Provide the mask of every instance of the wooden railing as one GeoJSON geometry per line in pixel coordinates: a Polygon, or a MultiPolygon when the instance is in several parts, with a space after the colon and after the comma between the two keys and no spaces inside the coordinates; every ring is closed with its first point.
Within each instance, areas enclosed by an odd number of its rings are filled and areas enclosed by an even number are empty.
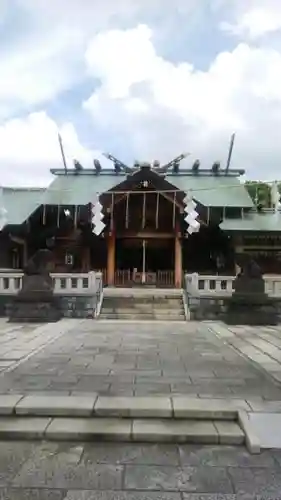
{"type": "Polygon", "coordinates": [[[115,275],[115,286],[139,286],[144,285],[162,287],[168,288],[170,287],[174,287],[174,272],[169,270],[162,270],[154,272],[144,272],[146,273],[138,272],[134,273],[129,270],[116,270],[115,275]]]}
{"type": "MultiPolygon", "coordinates": [[[[231,295],[233,291],[233,282],[236,276],[226,276],[200,275],[196,273],[185,275],[185,288],[188,294],[196,296],[204,295],[209,296],[217,294],[218,295],[231,295]]],[[[264,276],[266,293],[273,296],[281,296],[281,275],[267,275],[269,276],[264,276]]]]}
{"type": "MultiPolygon", "coordinates": [[[[174,287],[175,283],[175,274],[173,270],[161,270],[153,272],[146,272],[143,280],[142,272],[135,273],[129,269],[116,269],[114,275],[114,286],[119,287],[126,287],[147,285],[160,287],[165,288],[170,288],[174,287]]],[[[103,276],[103,281],[104,285],[108,285],[107,269],[103,269],[98,272],[101,272],[103,276]]]]}

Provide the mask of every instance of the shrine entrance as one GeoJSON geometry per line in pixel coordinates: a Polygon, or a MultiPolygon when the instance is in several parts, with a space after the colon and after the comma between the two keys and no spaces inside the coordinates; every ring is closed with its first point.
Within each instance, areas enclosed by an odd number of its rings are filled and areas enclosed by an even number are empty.
{"type": "Polygon", "coordinates": [[[117,239],[116,243],[115,282],[115,286],[125,286],[127,281],[127,286],[156,286],[169,287],[174,286],[174,248],[175,250],[174,238],[127,238],[117,239]]]}

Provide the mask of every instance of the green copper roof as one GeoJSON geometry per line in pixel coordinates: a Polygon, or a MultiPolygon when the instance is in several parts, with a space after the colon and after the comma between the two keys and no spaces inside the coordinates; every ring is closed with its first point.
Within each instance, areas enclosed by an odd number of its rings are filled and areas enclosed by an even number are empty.
{"type": "Polygon", "coordinates": [[[242,219],[225,219],[220,225],[220,229],[227,231],[236,231],[263,232],[281,232],[281,213],[264,212],[266,213],[253,213],[243,217],[242,219]]]}
{"type": "Polygon", "coordinates": [[[39,188],[3,188],[3,203],[4,207],[7,211],[7,224],[12,225],[17,225],[21,224],[41,205],[45,189],[39,188]]]}
{"type": "Polygon", "coordinates": [[[253,207],[253,202],[244,185],[235,177],[218,175],[220,176],[211,175],[205,176],[201,175],[189,176],[167,174],[166,179],[180,189],[184,191],[192,190],[194,198],[203,205],[211,207],[239,207],[248,208],[253,207]]]}
{"type": "MultiPolygon", "coordinates": [[[[186,175],[181,173],[177,174],[168,173],[165,177],[166,180],[180,190],[187,191],[192,190],[195,199],[206,206],[223,207],[241,207],[248,208],[253,207],[253,203],[244,185],[240,183],[239,179],[233,176],[219,175],[186,175]]],[[[122,173],[117,175],[109,171],[98,175],[85,172],[75,175],[58,175],[47,190],[44,199],[45,204],[77,205],[89,203],[93,198],[96,192],[103,193],[113,188],[121,182],[125,180],[126,176],[122,173]]]]}
{"type": "Polygon", "coordinates": [[[44,204],[53,205],[85,205],[89,203],[93,200],[96,193],[103,193],[109,190],[124,180],[125,176],[109,174],[110,175],[103,174],[98,176],[96,175],[83,175],[58,175],[46,191],[43,202],[44,204]]]}
{"type": "MultiPolygon", "coordinates": [[[[41,205],[86,205],[92,201],[96,193],[103,193],[111,190],[126,179],[126,175],[123,171],[117,175],[112,171],[108,170],[96,175],[94,170],[85,170],[76,174],[72,171],[65,175],[60,171],[56,172],[56,177],[48,188],[3,188],[3,202],[8,214],[8,224],[13,225],[21,224],[41,205]]],[[[240,183],[235,173],[214,175],[210,171],[202,172],[196,175],[190,170],[185,172],[181,171],[177,174],[169,172],[165,175],[164,179],[176,188],[186,192],[191,191],[195,199],[205,206],[222,207],[252,207],[253,203],[244,185],[240,183]]],[[[134,174],[129,177],[133,178],[134,174]]]]}

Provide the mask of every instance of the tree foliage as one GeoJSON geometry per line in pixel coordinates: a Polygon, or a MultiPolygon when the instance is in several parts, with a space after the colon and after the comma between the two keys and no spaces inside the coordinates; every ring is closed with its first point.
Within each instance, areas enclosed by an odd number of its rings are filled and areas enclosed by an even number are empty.
{"type": "MultiPolygon", "coordinates": [[[[261,181],[247,181],[246,183],[245,181],[245,186],[254,203],[258,205],[260,204],[261,205],[265,208],[269,208],[272,206],[271,197],[271,185],[261,181]]],[[[278,185],[278,187],[280,195],[281,195],[281,181],[278,185]]]]}

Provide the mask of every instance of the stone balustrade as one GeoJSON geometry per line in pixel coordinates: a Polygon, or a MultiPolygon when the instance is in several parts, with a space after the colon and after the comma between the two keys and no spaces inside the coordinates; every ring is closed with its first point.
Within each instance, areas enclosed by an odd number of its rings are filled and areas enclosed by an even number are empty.
{"type": "MultiPolygon", "coordinates": [[[[84,294],[90,294],[95,293],[97,286],[97,282],[100,278],[100,273],[91,272],[87,273],[55,273],[51,274],[54,282],[54,294],[71,294],[75,293],[84,294]]],[[[22,285],[23,272],[2,272],[0,269],[0,294],[9,294],[13,295],[18,292],[22,285]]]]}
{"type": "MultiPolygon", "coordinates": [[[[226,310],[228,300],[233,292],[233,282],[236,276],[201,275],[194,273],[192,274],[185,274],[184,294],[183,295],[186,312],[186,317],[192,320],[216,320],[220,319],[226,310]]],[[[265,285],[265,290],[268,295],[276,299],[276,307],[281,320],[281,275],[264,275],[265,285]]]]}
{"type": "MultiPolygon", "coordinates": [[[[203,295],[208,296],[212,296],[216,295],[225,296],[231,295],[233,291],[233,283],[235,276],[204,275],[200,275],[196,273],[185,275],[185,287],[188,294],[195,296],[199,296],[203,295]]],[[[281,296],[281,275],[264,275],[265,283],[265,292],[272,296],[281,296]]]]}
{"type": "MultiPolygon", "coordinates": [[[[55,273],[51,274],[54,284],[54,293],[60,302],[63,312],[66,317],[97,317],[100,311],[103,297],[103,286],[102,273],[92,271],[88,273],[55,273]]],[[[0,316],[9,315],[9,306],[12,300],[12,297],[16,295],[21,288],[22,284],[23,272],[18,272],[7,270],[0,270],[0,316]]]]}

